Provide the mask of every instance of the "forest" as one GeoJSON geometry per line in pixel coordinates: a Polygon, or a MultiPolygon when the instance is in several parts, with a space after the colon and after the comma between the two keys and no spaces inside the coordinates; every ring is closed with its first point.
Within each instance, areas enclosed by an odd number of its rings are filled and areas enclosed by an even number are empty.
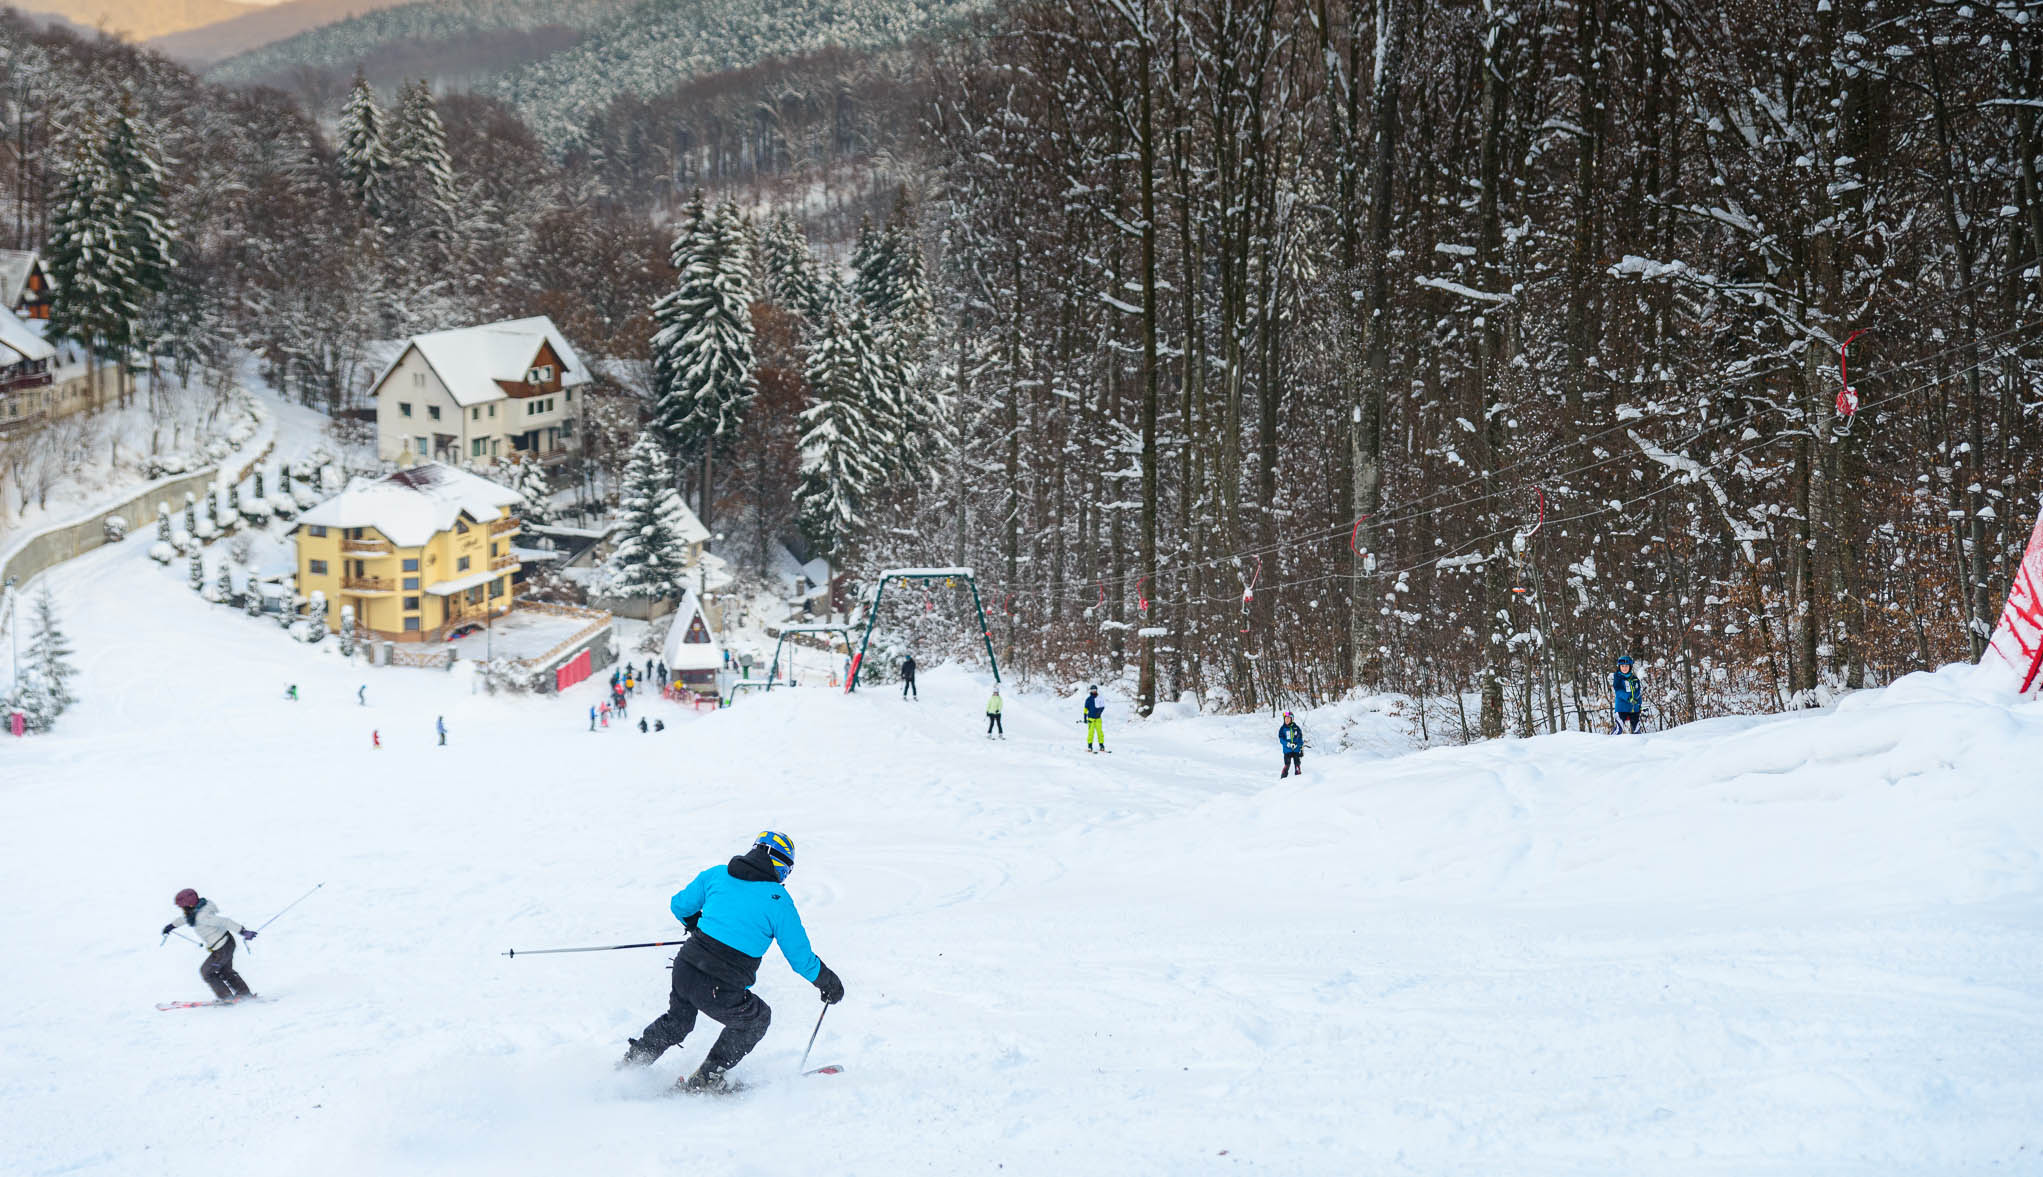
{"type": "MultiPolygon", "coordinates": [[[[846,608],[881,567],[963,564],[977,568],[1002,663],[1059,683],[1130,678],[1144,709],[1169,699],[1244,710],[1316,703],[1359,689],[1411,696],[1452,739],[1594,725],[1615,656],[1636,656],[1661,723],[1808,704],[1980,652],[2038,508],[2043,202],[2035,171],[2043,50],[2033,3],[1682,3],[1665,0],[1055,0],[1019,6],[879,51],[824,50],[612,100],[569,136],[537,134],[496,98],[406,91],[411,126],[437,126],[447,178],[429,207],[387,208],[366,197],[346,115],[273,90],[216,87],[134,49],[2,23],[0,195],[16,245],[42,247],[83,129],[126,110],[157,153],[176,264],[122,346],[206,365],[252,350],[292,393],[337,415],[353,408],[367,341],[491,317],[551,313],[605,376],[605,430],[587,459],[621,475],[649,434],[738,567],[763,578],[773,538],[830,558],[846,608]],[[709,414],[677,350],[714,342],[733,365],[709,414]],[[726,300],[715,330],[683,324],[693,273],[726,300]]],[[[934,594],[903,634],[968,659],[979,637],[967,598],[934,594]]]]}

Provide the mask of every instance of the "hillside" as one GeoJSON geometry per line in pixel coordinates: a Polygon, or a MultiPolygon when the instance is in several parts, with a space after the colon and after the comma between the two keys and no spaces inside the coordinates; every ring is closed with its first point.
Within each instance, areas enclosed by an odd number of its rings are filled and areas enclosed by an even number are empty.
{"type": "Polygon", "coordinates": [[[350,75],[361,65],[379,85],[418,75],[432,78],[471,77],[526,62],[571,42],[576,33],[626,11],[637,0],[421,0],[380,9],[301,33],[218,62],[206,73],[210,81],[272,84],[306,68],[350,75]]]}
{"type": "Polygon", "coordinates": [[[2030,1171],[2043,1111],[2043,940],[2043,812],[2033,802],[2043,708],[1991,695],[1965,666],[1910,677],[1822,712],[1713,720],[1636,738],[1570,734],[1409,753],[1395,715],[1354,704],[1305,713],[1308,776],[1281,783],[1267,716],[1130,719],[1122,698],[1109,704],[1110,757],[1079,752],[1075,695],[1042,689],[1011,694],[1006,742],[981,737],[984,673],[939,666],[911,704],[889,691],[777,690],[701,716],[655,698],[633,704],[668,730],[586,729],[600,677],[557,699],[475,695],[466,674],[365,668],[203,599],[146,557],[146,529],[52,574],[80,668],[80,701],[53,734],[0,743],[0,890],[33,898],[33,938],[0,1006],[1,1172],[76,1175],[727,1173],[767,1174],[1645,1173],[1675,1175],[2030,1171]],[[811,1062],[846,1065],[828,1080],[793,1076],[820,1008],[814,991],[768,951],[756,990],[777,1012],[765,1042],[736,1072],[753,1090],[709,1106],[661,1094],[716,1033],[706,1025],[651,1072],[613,1073],[626,1040],[666,1004],[664,950],[505,958],[503,951],[678,939],[667,897],[767,826],[789,832],[800,852],[788,889],[849,996],[824,1021],[811,1062]],[[158,1013],[154,1002],[203,996],[193,945],[152,939],[186,885],[252,925],[324,882],[237,961],[266,1004],[158,1013]]]}
{"type": "Polygon", "coordinates": [[[273,6],[249,11],[230,19],[150,39],[148,46],[193,68],[202,68],[220,60],[261,47],[311,29],[346,20],[366,12],[392,6],[404,0],[290,0],[273,6]]]}
{"type": "Polygon", "coordinates": [[[107,31],[131,41],[141,41],[259,13],[262,9],[256,4],[237,3],[232,0],[29,0],[22,11],[58,16],[74,24],[107,31]]]}

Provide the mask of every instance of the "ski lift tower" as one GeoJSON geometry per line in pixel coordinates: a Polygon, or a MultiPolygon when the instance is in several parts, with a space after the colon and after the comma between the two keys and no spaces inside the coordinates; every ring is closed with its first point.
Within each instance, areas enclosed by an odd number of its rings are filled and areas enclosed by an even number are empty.
{"type": "Polygon", "coordinates": [[[941,567],[937,568],[904,568],[883,570],[879,575],[874,598],[867,612],[867,621],[857,652],[852,661],[845,688],[847,693],[855,691],[859,675],[886,588],[890,581],[920,582],[926,585],[939,581],[952,588],[961,579],[970,590],[995,685],[1000,682],[998,665],[991,642],[990,631],[973,570],[968,567],[941,567]]]}

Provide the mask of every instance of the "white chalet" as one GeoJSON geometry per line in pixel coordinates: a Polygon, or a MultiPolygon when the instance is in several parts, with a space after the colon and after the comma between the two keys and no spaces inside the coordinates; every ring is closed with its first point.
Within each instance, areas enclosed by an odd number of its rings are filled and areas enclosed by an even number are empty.
{"type": "Polygon", "coordinates": [[[567,457],[575,446],[578,390],[589,383],[589,371],[549,318],[541,316],[419,335],[407,340],[370,389],[376,401],[379,458],[395,462],[437,461],[480,466],[508,456],[551,462],[567,457]]]}

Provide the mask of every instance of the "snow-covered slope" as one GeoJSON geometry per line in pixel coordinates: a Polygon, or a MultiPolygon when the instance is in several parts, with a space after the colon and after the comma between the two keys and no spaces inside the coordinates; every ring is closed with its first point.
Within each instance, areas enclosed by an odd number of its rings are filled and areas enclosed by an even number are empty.
{"type": "Polygon", "coordinates": [[[1075,700],[1011,694],[1005,743],[983,739],[984,682],[956,668],[926,673],[919,704],[887,692],[777,691],[700,718],[649,700],[668,732],[586,731],[593,683],[558,701],[474,696],[460,675],[355,668],[197,597],[141,556],[147,537],[93,553],[54,574],[82,665],[84,699],[49,737],[0,743],[0,885],[14,916],[0,996],[0,1172],[12,1174],[669,1174],[1737,1173],[2036,1171],[2043,1115],[2041,706],[1987,698],[1964,668],[1913,677],[1820,714],[1711,722],[1643,738],[1568,736],[1394,756],[1382,751],[1389,720],[1353,709],[1306,716],[1308,778],[1279,783],[1273,722],[1257,718],[1108,719],[1111,756],[1085,756],[1075,700]],[[623,1045],[665,1002],[662,951],[504,958],[503,950],[669,938],[668,894],[769,825],[793,835],[801,855],[791,882],[820,953],[848,984],[811,1061],[847,1064],[834,1079],[790,1078],[820,1006],[773,953],[758,988],[778,1014],[737,1099],[702,1102],[659,1093],[708,1046],[708,1026],[649,1075],[610,1070],[623,1045]],[[183,885],[256,923],[318,881],[328,886],[262,936],[242,971],[274,1003],[159,1014],[154,1001],[202,996],[196,948],[155,939],[183,885]]]}

